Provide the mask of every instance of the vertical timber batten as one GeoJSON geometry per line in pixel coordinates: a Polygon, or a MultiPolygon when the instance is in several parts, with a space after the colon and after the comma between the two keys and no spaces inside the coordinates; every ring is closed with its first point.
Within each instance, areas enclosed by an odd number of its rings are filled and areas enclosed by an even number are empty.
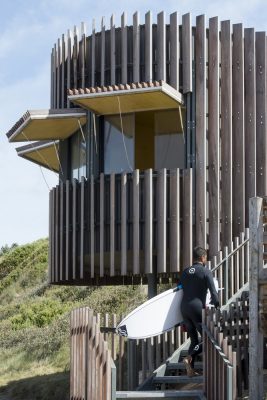
{"type": "Polygon", "coordinates": [[[182,85],[184,94],[192,92],[192,33],[191,18],[191,14],[189,13],[182,16],[182,49],[183,81],[182,85]]]}
{"type": "MultiPolygon", "coordinates": [[[[72,32],[69,30],[68,29],[67,36],[67,90],[71,89],[71,74],[72,66],[71,68],[72,62],[72,53],[73,49],[72,36],[72,32]]],[[[68,109],[70,106],[70,102],[68,98],[67,100],[67,105],[68,109]]]]}
{"type": "Polygon", "coordinates": [[[102,17],[101,24],[101,75],[100,82],[101,86],[104,86],[105,84],[105,24],[104,17],[102,17]]]}
{"type": "Polygon", "coordinates": [[[233,132],[233,213],[233,237],[238,236],[240,232],[244,231],[245,227],[245,185],[244,162],[244,83],[244,72],[243,37],[243,28],[242,24],[233,24],[233,45],[232,49],[233,53],[232,55],[233,71],[232,79],[233,87],[232,91],[233,99],[232,107],[233,111],[233,118],[232,116],[233,126],[232,128],[233,132]]]}
{"type": "Polygon", "coordinates": [[[165,17],[165,13],[163,10],[162,12],[158,14],[157,19],[157,70],[157,79],[160,80],[166,81],[166,32],[165,17]]]}
{"type": "Polygon", "coordinates": [[[256,196],[256,119],[256,95],[255,91],[256,87],[255,76],[255,34],[253,28],[248,28],[244,30],[244,80],[245,88],[244,86],[245,98],[245,171],[245,208],[246,212],[245,219],[245,226],[249,226],[249,199],[256,196]]]}
{"type": "Polygon", "coordinates": [[[157,188],[157,198],[158,202],[157,209],[157,222],[158,220],[157,227],[157,273],[166,273],[166,214],[167,210],[166,187],[167,182],[166,181],[166,169],[158,171],[157,188]]]}
{"type": "Polygon", "coordinates": [[[148,274],[148,273],[153,274],[153,180],[152,169],[150,169],[145,171],[145,273],[148,274]]]}
{"type": "Polygon", "coordinates": [[[104,188],[105,190],[104,186],[105,182],[104,179],[104,175],[102,172],[100,175],[100,277],[104,277],[104,188]]]}
{"type": "Polygon", "coordinates": [[[232,54],[231,49],[232,45],[231,34],[231,26],[230,21],[223,21],[221,24],[221,182],[221,193],[223,194],[221,197],[221,205],[222,223],[221,227],[222,233],[222,246],[230,246],[232,239],[232,54]]]}
{"type": "Polygon", "coordinates": [[[64,281],[62,280],[66,278],[64,277],[63,276],[64,256],[64,210],[65,206],[64,197],[64,186],[63,182],[60,182],[59,191],[60,197],[59,201],[60,207],[60,246],[59,245],[60,251],[59,259],[60,261],[60,273],[59,277],[60,281],[64,281]]]}
{"type": "Polygon", "coordinates": [[[81,25],[81,40],[80,47],[81,45],[80,58],[80,69],[81,83],[81,87],[84,88],[85,86],[85,75],[86,63],[85,65],[86,57],[86,27],[84,22],[82,22],[81,25]]]}
{"type": "Polygon", "coordinates": [[[196,74],[196,168],[195,172],[196,176],[196,194],[197,198],[196,205],[196,244],[205,248],[207,247],[207,204],[206,206],[207,198],[207,190],[206,186],[207,178],[206,165],[207,167],[206,152],[206,60],[206,20],[204,15],[202,15],[197,17],[196,22],[196,58],[195,62],[196,74]]]}
{"type": "Polygon", "coordinates": [[[92,27],[91,50],[91,86],[94,87],[95,85],[95,68],[96,64],[95,55],[95,20],[93,19],[92,23],[92,27]]]}
{"type": "Polygon", "coordinates": [[[110,176],[110,276],[114,276],[115,274],[115,175],[113,172],[110,176]]]}
{"type": "Polygon", "coordinates": [[[82,177],[80,191],[80,208],[81,206],[80,213],[80,269],[79,278],[82,279],[84,278],[84,243],[85,223],[85,179],[86,178],[82,177]]]}
{"type": "Polygon", "coordinates": [[[183,268],[189,267],[192,263],[192,256],[193,238],[192,225],[193,221],[192,210],[192,169],[187,169],[183,171],[183,268]]]}
{"type": "Polygon", "coordinates": [[[115,40],[115,28],[114,15],[112,15],[110,21],[110,57],[111,73],[111,77],[110,79],[111,85],[115,85],[116,81],[116,70],[115,59],[116,61],[115,54],[115,47],[116,49],[115,40]]]}
{"type": "Polygon", "coordinates": [[[256,147],[257,155],[256,159],[257,191],[257,196],[262,196],[267,195],[267,143],[266,110],[267,105],[266,100],[267,93],[266,88],[267,71],[266,66],[266,32],[257,32],[256,35],[256,102],[256,147]]]}
{"type": "Polygon", "coordinates": [[[179,13],[175,12],[170,15],[170,85],[179,91],[179,58],[180,54],[179,35],[179,27],[178,14],[179,13]]]}
{"type": "Polygon", "coordinates": [[[121,79],[123,84],[125,84],[128,82],[127,77],[127,14],[124,12],[121,17],[121,79]]]}
{"type": "Polygon", "coordinates": [[[133,16],[133,82],[139,82],[140,80],[140,23],[140,19],[139,12],[136,12],[133,16]]]}
{"type": "Polygon", "coordinates": [[[76,233],[77,225],[77,183],[76,179],[73,179],[72,184],[72,191],[73,189],[72,197],[72,278],[74,279],[78,278],[76,276],[77,254],[77,231],[76,233]]]}
{"type": "Polygon", "coordinates": [[[78,66],[79,48],[79,35],[78,30],[76,26],[74,26],[73,33],[74,37],[73,42],[73,84],[75,89],[78,89],[78,66]]]}
{"type": "Polygon", "coordinates": [[[61,108],[65,108],[66,98],[66,81],[65,83],[66,77],[66,43],[65,36],[66,35],[62,34],[62,40],[61,38],[62,48],[62,58],[61,77],[61,108]]]}
{"type": "Polygon", "coordinates": [[[65,222],[66,220],[66,225],[65,246],[65,277],[67,281],[68,281],[71,276],[70,269],[71,262],[70,261],[70,200],[71,202],[70,193],[70,182],[68,179],[65,186],[66,188],[66,210],[65,208],[66,213],[65,222]]]}
{"type": "Polygon", "coordinates": [[[94,264],[95,240],[95,219],[94,221],[95,216],[94,201],[94,177],[95,176],[91,175],[90,180],[90,274],[91,278],[94,278],[94,264]]]}
{"type": "Polygon", "coordinates": [[[181,270],[180,263],[180,170],[176,169],[171,171],[170,176],[170,272],[177,272],[181,270]]]}
{"type": "Polygon", "coordinates": [[[61,105],[60,102],[60,97],[61,89],[60,85],[61,81],[61,45],[61,41],[62,40],[58,39],[57,44],[57,77],[56,96],[56,100],[57,108],[59,109],[61,105]]]}
{"type": "Polygon", "coordinates": [[[121,275],[126,275],[127,273],[127,174],[122,172],[121,177],[121,275]]]}
{"type": "Polygon", "coordinates": [[[54,108],[57,108],[57,48],[55,43],[54,45],[54,49],[53,66],[53,80],[54,78],[53,85],[53,94],[54,104],[54,108]]]}
{"type": "Polygon", "coordinates": [[[54,90],[54,73],[53,69],[54,59],[54,50],[52,47],[51,55],[51,59],[50,76],[51,81],[50,84],[50,108],[53,109],[54,107],[54,100],[53,96],[54,90]]]}
{"type": "Polygon", "coordinates": [[[151,11],[150,11],[145,14],[145,81],[148,82],[152,81],[152,15],[151,11]]]}
{"type": "Polygon", "coordinates": [[[133,175],[133,274],[139,274],[140,272],[140,263],[139,259],[140,255],[140,202],[139,196],[140,188],[139,184],[140,184],[139,170],[134,170],[133,175]]]}
{"type": "Polygon", "coordinates": [[[208,59],[209,63],[208,72],[209,73],[208,86],[209,93],[208,100],[208,106],[209,118],[208,116],[209,162],[208,176],[209,182],[209,256],[216,256],[220,248],[220,219],[219,196],[220,185],[219,174],[219,125],[219,34],[218,17],[214,17],[209,20],[209,55],[208,59]]]}

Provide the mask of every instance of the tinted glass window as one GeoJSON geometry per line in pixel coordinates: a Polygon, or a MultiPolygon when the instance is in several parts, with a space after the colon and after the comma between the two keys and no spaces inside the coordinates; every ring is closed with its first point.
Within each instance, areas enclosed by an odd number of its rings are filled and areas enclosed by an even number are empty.
{"type": "Polygon", "coordinates": [[[86,177],[86,150],[88,144],[84,137],[83,136],[81,131],[79,129],[71,138],[71,178],[74,179],[74,178],[80,181],[82,176],[86,177]]]}
{"type": "Polygon", "coordinates": [[[119,115],[113,116],[105,117],[104,126],[104,173],[108,174],[113,172],[118,173],[130,171],[134,168],[134,114],[129,115],[122,115],[122,120],[119,115]]]}

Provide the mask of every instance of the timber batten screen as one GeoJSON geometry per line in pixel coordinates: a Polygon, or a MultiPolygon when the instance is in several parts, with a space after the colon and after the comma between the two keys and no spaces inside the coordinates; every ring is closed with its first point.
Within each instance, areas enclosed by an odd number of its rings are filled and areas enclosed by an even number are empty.
{"type": "MultiPolygon", "coordinates": [[[[146,13],[143,25],[138,11],[129,19],[124,12],[119,27],[113,15],[108,26],[103,19],[98,33],[93,20],[92,31],[87,37],[83,23],[80,36],[76,26],[53,45],[51,61],[51,109],[56,113],[64,113],[64,109],[77,104],[83,108],[68,108],[68,112],[88,114],[86,130],[90,136],[86,149],[90,148],[92,159],[88,158],[86,175],[90,179],[82,181],[84,171],[78,177],[82,182],[72,182],[68,173],[59,177],[59,188],[53,190],[50,199],[51,231],[50,240],[52,252],[53,282],[81,283],[88,278],[90,282],[125,282],[153,271],[153,264],[158,266],[158,274],[174,274],[191,262],[191,246],[200,245],[208,249],[210,258],[220,256],[220,252],[245,230],[248,224],[248,198],[252,195],[265,195],[267,189],[266,72],[266,33],[244,28],[242,24],[231,24],[230,20],[220,22],[217,16],[207,20],[204,15],[197,16],[195,26],[189,13],[182,16],[175,12],[168,17],[163,11],[153,19],[152,12],[146,13]],[[120,162],[122,151],[118,152],[116,167],[106,168],[104,155],[96,168],[95,152],[101,148],[98,141],[107,122],[114,127],[123,147],[128,127],[126,120],[130,112],[135,118],[134,123],[136,128],[130,139],[144,150],[127,167],[120,162]],[[152,127],[159,129],[162,136],[174,120],[177,128],[173,133],[182,133],[175,147],[169,144],[176,160],[180,157],[184,163],[168,164],[169,157],[162,157],[160,163],[154,163],[154,150],[149,155],[152,127]],[[183,176],[170,174],[167,168],[184,168],[183,176]],[[129,242],[132,247],[132,264],[129,264],[129,242]],[[178,154],[183,142],[184,157],[178,154]],[[163,191],[159,191],[157,185],[162,185],[163,191]],[[101,171],[111,175],[100,175],[101,171]],[[118,218],[117,207],[121,213],[118,218]],[[158,258],[154,257],[155,248],[158,258]]],[[[23,132],[25,121],[24,116],[8,135],[11,141],[24,140],[23,132]]],[[[58,140],[63,159],[67,152],[62,139],[72,134],[61,129],[51,139],[58,140]]],[[[71,169],[71,161],[67,156],[60,164],[71,169]]],[[[75,140],[65,140],[72,150],[75,140]]],[[[46,130],[40,139],[45,140],[50,138],[46,130]]],[[[30,151],[23,151],[20,155],[32,157],[30,151]]],[[[158,146],[162,156],[164,151],[159,141],[158,146]]],[[[73,124],[79,128],[79,118],[73,124]]],[[[37,134],[32,132],[34,140],[38,140],[37,134]]],[[[114,150],[117,145],[111,141],[114,150]]]]}
{"type": "Polygon", "coordinates": [[[51,254],[50,267],[51,283],[72,284],[82,284],[86,282],[93,285],[100,284],[140,283],[141,279],[146,280],[145,274],[151,272],[156,259],[158,266],[158,273],[162,280],[167,282],[170,276],[176,278],[182,267],[191,262],[192,258],[192,249],[191,245],[193,233],[192,218],[192,203],[187,196],[191,197],[192,170],[169,170],[154,171],[150,169],[143,172],[136,170],[132,173],[127,173],[106,175],[101,174],[99,179],[94,179],[61,183],[50,192],[50,250],[51,254]],[[183,249],[181,252],[180,233],[183,228],[183,249]],[[180,192],[185,193],[187,201],[181,201],[180,192]],[[184,227],[186,221],[190,222],[184,227]]]}

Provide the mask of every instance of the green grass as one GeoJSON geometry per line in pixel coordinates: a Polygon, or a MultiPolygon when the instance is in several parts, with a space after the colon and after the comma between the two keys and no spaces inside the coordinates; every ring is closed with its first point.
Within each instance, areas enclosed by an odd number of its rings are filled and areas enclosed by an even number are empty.
{"type": "Polygon", "coordinates": [[[69,332],[69,318],[71,309],[85,305],[91,307],[95,312],[124,314],[139,304],[144,300],[144,292],[138,287],[123,286],[94,288],[90,287],[52,286],[47,283],[48,261],[48,242],[45,238],[31,244],[12,248],[0,256],[0,400],[64,400],[69,398],[69,369],[70,365],[69,332]]]}

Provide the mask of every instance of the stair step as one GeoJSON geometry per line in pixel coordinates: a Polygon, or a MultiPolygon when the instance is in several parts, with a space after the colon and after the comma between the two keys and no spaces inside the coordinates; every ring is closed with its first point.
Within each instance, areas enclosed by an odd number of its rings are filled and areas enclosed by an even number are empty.
{"type": "Polygon", "coordinates": [[[116,394],[116,399],[125,399],[123,398],[132,399],[152,399],[163,398],[167,399],[170,398],[174,399],[183,398],[194,400],[204,399],[203,392],[200,390],[187,390],[189,391],[183,390],[167,390],[163,391],[117,391],[116,394]]]}
{"type": "Polygon", "coordinates": [[[183,375],[179,376],[168,376],[156,377],[153,379],[153,383],[160,384],[166,384],[187,383],[203,383],[203,377],[202,375],[191,377],[186,376],[188,375],[183,375]]]}
{"type": "MultiPolygon", "coordinates": [[[[176,363],[167,363],[166,365],[166,369],[171,369],[175,370],[180,369],[185,370],[185,364],[183,362],[180,362],[176,363]]],[[[196,369],[202,369],[203,367],[203,363],[201,362],[195,362],[194,367],[196,369]]]]}

